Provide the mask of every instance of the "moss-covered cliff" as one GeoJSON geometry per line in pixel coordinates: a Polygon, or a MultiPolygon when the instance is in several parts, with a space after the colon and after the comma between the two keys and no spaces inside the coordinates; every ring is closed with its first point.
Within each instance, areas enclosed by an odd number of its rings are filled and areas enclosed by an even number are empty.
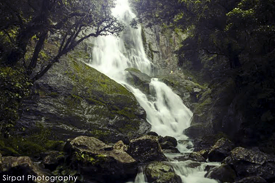
{"type": "Polygon", "coordinates": [[[80,61],[76,61],[76,53],[63,59],[61,63],[56,64],[44,77],[36,82],[33,89],[35,94],[25,101],[23,105],[23,114],[19,123],[20,126],[32,126],[36,123],[41,123],[45,126],[51,128],[59,139],[71,138],[81,134],[94,136],[104,141],[113,142],[122,139],[132,138],[149,130],[150,126],[145,120],[146,115],[144,110],[140,107],[135,98],[127,89],[84,63],[80,61]]]}

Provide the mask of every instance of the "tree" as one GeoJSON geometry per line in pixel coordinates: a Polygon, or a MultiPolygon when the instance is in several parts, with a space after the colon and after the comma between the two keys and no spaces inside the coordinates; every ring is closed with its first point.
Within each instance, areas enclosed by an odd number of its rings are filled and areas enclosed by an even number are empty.
{"type": "Polygon", "coordinates": [[[61,57],[73,49],[79,44],[90,37],[95,37],[110,34],[118,34],[123,28],[121,24],[111,15],[111,7],[112,9],[115,3],[111,0],[27,0],[15,0],[11,2],[10,0],[4,0],[0,2],[1,7],[0,28],[0,37],[1,43],[0,47],[1,61],[4,65],[13,66],[17,64],[21,64],[25,67],[27,75],[34,81],[40,78],[51,68],[54,63],[58,62],[61,57]],[[52,41],[53,39],[57,49],[56,53],[45,60],[42,59],[43,55],[45,43],[52,41]],[[35,69],[39,60],[43,60],[42,69],[36,73],[35,69]],[[31,51],[31,56],[27,57],[26,55],[27,51],[31,51]],[[33,49],[31,45],[35,45],[33,49]]]}

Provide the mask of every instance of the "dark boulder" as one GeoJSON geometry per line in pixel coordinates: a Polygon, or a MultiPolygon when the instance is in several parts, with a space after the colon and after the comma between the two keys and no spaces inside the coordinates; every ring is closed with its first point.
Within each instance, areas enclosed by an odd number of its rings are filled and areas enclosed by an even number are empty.
{"type": "Polygon", "coordinates": [[[148,135],[157,136],[159,135],[155,132],[151,131],[146,134],[148,135]]]}
{"type": "Polygon", "coordinates": [[[51,151],[49,152],[43,153],[42,158],[43,156],[43,161],[42,161],[45,168],[51,170],[51,171],[55,170],[56,167],[65,162],[65,154],[63,152],[55,151],[51,151]]]}
{"type": "Polygon", "coordinates": [[[261,177],[257,176],[250,176],[252,177],[247,177],[233,183],[267,183],[267,181],[261,177]]]}
{"type": "Polygon", "coordinates": [[[226,138],[220,138],[214,145],[209,152],[208,157],[209,161],[213,162],[216,161],[218,162],[223,160],[229,155],[231,150],[234,148],[234,144],[229,140],[226,138]]]}
{"type": "Polygon", "coordinates": [[[107,145],[101,141],[93,137],[80,136],[67,143],[65,147],[65,151],[69,154],[72,167],[80,171],[81,175],[85,178],[91,180],[96,180],[100,182],[115,182],[124,180],[135,177],[137,170],[136,161],[128,154],[123,149],[117,149],[112,146],[107,145]]]}
{"type": "Polygon", "coordinates": [[[191,152],[193,153],[183,155],[183,156],[176,157],[175,159],[179,161],[183,161],[190,160],[200,162],[206,162],[206,159],[198,152],[191,152]]]}
{"type": "Polygon", "coordinates": [[[229,165],[234,169],[237,174],[238,178],[243,178],[253,176],[258,176],[263,178],[269,182],[275,181],[275,159],[274,155],[270,155],[262,152],[258,150],[246,149],[242,147],[238,147],[234,149],[233,149],[230,154],[223,162],[229,165]]]}
{"type": "Polygon", "coordinates": [[[148,164],[145,169],[145,174],[148,181],[148,182],[153,183],[182,183],[181,179],[175,172],[172,166],[164,162],[153,162],[149,164],[148,164]]]}
{"type": "Polygon", "coordinates": [[[129,148],[127,152],[134,158],[138,161],[144,163],[144,162],[157,161],[167,160],[163,153],[159,143],[158,140],[158,138],[159,137],[146,135],[141,137],[140,138],[131,140],[130,143],[129,148]]]}
{"type": "Polygon", "coordinates": [[[209,178],[219,180],[221,182],[234,182],[236,178],[236,174],[235,172],[230,166],[226,165],[222,165],[220,166],[215,168],[211,171],[206,174],[206,177],[209,178]]]}
{"type": "Polygon", "coordinates": [[[48,176],[51,174],[49,173],[44,170],[31,160],[31,158],[26,156],[17,157],[9,156],[5,156],[7,157],[2,157],[2,159],[0,169],[0,176],[5,183],[4,179],[5,177],[7,180],[7,176],[16,176],[18,182],[27,183],[48,183],[50,182],[44,179],[38,180],[37,178],[39,177],[48,176]]]}
{"type": "Polygon", "coordinates": [[[166,137],[161,137],[159,138],[159,142],[163,150],[164,149],[168,149],[172,147],[176,147],[177,145],[177,141],[174,137],[168,136],[164,136],[166,137]]]}
{"type": "Polygon", "coordinates": [[[180,153],[180,151],[176,148],[172,147],[168,149],[163,149],[163,153],[180,153]]]}

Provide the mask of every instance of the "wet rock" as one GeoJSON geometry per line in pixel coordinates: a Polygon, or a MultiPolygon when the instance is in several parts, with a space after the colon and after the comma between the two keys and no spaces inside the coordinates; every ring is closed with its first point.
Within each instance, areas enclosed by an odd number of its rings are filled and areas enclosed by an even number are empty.
{"type": "Polygon", "coordinates": [[[153,183],[182,183],[181,179],[175,172],[172,166],[166,163],[162,162],[153,162],[146,166],[145,170],[145,174],[148,181],[148,182],[153,183]]]}
{"type": "Polygon", "coordinates": [[[178,143],[179,144],[186,146],[187,149],[189,149],[193,148],[193,143],[189,140],[179,140],[178,143]]]}
{"type": "Polygon", "coordinates": [[[163,149],[163,153],[180,153],[180,151],[176,148],[172,148],[168,149],[163,149]]]}
{"type": "Polygon", "coordinates": [[[191,160],[189,158],[189,154],[183,154],[185,155],[174,157],[173,159],[178,161],[182,161],[191,160]]]}
{"type": "Polygon", "coordinates": [[[166,137],[159,137],[159,142],[161,147],[165,153],[180,153],[180,151],[176,148],[177,144],[177,140],[173,137],[169,136],[164,136],[166,137]]]}
{"type": "Polygon", "coordinates": [[[43,157],[43,165],[44,165],[46,169],[48,169],[52,171],[55,170],[56,167],[60,165],[60,164],[65,162],[65,157],[64,153],[57,151],[49,151],[51,152],[47,152],[42,155],[43,157]]]}
{"type": "Polygon", "coordinates": [[[156,161],[160,161],[168,159],[164,156],[164,155],[158,141],[158,137],[154,136],[144,135],[146,136],[140,137],[141,138],[131,140],[130,143],[129,148],[127,152],[134,158],[138,161],[143,163],[145,162],[156,161]]]}
{"type": "Polygon", "coordinates": [[[189,159],[194,160],[192,161],[205,162],[206,160],[200,153],[196,152],[193,152],[189,155],[189,159]]]}
{"type": "Polygon", "coordinates": [[[151,131],[146,134],[148,135],[157,136],[159,135],[155,132],[151,131]]]}
{"type": "Polygon", "coordinates": [[[37,181],[39,180],[31,179],[27,179],[28,174],[29,175],[32,175],[36,177],[41,177],[50,175],[49,172],[47,172],[40,167],[29,158],[31,157],[23,156],[19,157],[5,156],[7,157],[2,157],[2,161],[0,169],[0,176],[3,177],[3,175],[16,176],[18,176],[18,182],[28,182],[35,183],[33,182],[42,183],[49,183],[49,181],[43,180],[37,181]],[[23,177],[24,175],[24,179],[23,177]]]}
{"type": "Polygon", "coordinates": [[[246,149],[242,147],[237,147],[232,150],[230,154],[227,158],[225,158],[223,162],[231,166],[236,172],[239,178],[242,178],[252,176],[258,176],[263,178],[269,182],[271,181],[275,181],[275,159],[274,155],[270,155],[262,152],[258,150],[246,149]]]}
{"type": "Polygon", "coordinates": [[[234,148],[234,144],[229,140],[225,138],[220,138],[211,149],[209,152],[208,157],[209,161],[215,162],[214,161],[218,162],[223,160],[229,155],[231,150],[234,148]]]}
{"type": "Polygon", "coordinates": [[[80,136],[67,143],[65,147],[66,152],[70,153],[70,158],[72,162],[73,167],[79,170],[82,175],[88,179],[95,180],[99,180],[103,182],[110,182],[118,180],[124,180],[135,176],[137,172],[137,168],[135,159],[134,159],[122,149],[119,150],[112,147],[93,137],[80,136]]]}
{"type": "Polygon", "coordinates": [[[191,152],[193,153],[183,155],[183,156],[176,157],[175,159],[179,161],[184,161],[189,160],[201,162],[205,162],[207,160],[197,152],[191,152]]]}
{"type": "MultiPolygon", "coordinates": [[[[215,168],[217,167],[213,165],[208,165],[204,168],[204,172],[205,171],[208,173],[214,169],[215,168]]],[[[206,173],[206,175],[207,175],[207,174],[206,173]]]]}
{"type": "Polygon", "coordinates": [[[177,145],[177,141],[174,137],[168,136],[164,136],[166,137],[161,137],[159,138],[159,142],[162,148],[165,149],[169,149],[169,147],[176,147],[177,145]]]}
{"type": "Polygon", "coordinates": [[[267,181],[261,177],[257,176],[250,176],[252,177],[247,177],[233,183],[267,183],[267,181]]]}
{"type": "Polygon", "coordinates": [[[209,151],[210,150],[204,150],[206,149],[202,150],[201,150],[197,152],[197,153],[206,159],[207,159],[209,151]]]}
{"type": "Polygon", "coordinates": [[[173,144],[171,142],[167,141],[160,143],[162,149],[170,149],[175,148],[173,144]]]}
{"type": "Polygon", "coordinates": [[[218,167],[215,168],[211,171],[206,174],[206,177],[209,178],[219,180],[221,182],[234,182],[234,181],[236,178],[236,174],[232,168],[229,167],[231,166],[225,165],[220,165],[222,166],[218,167]]]}
{"type": "Polygon", "coordinates": [[[128,150],[128,146],[124,144],[124,142],[120,140],[121,141],[119,141],[113,145],[113,149],[124,151],[126,152],[128,150]]]}
{"type": "Polygon", "coordinates": [[[127,80],[129,82],[147,94],[148,94],[150,93],[150,89],[149,85],[151,81],[151,77],[146,74],[141,72],[140,70],[133,68],[129,68],[125,70],[128,71],[127,80]]]}
{"type": "Polygon", "coordinates": [[[202,163],[196,162],[192,162],[188,164],[187,163],[186,167],[191,168],[196,168],[202,165],[200,164],[202,163]]]}

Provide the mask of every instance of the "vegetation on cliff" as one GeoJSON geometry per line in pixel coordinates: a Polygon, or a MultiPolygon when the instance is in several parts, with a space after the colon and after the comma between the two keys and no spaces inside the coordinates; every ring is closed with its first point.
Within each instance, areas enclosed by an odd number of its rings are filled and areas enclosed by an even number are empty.
{"type": "Polygon", "coordinates": [[[18,0],[12,1],[4,0],[0,2],[0,10],[1,14],[0,19],[0,87],[1,85],[0,100],[1,104],[0,111],[1,132],[8,134],[11,128],[19,118],[20,114],[19,109],[22,99],[28,96],[33,82],[39,79],[57,62],[59,62],[60,58],[68,53],[85,40],[91,37],[95,37],[108,34],[117,34],[121,31],[123,27],[111,14],[111,8],[115,6],[113,1],[87,1],[55,0],[18,0]]]}
{"type": "Polygon", "coordinates": [[[215,0],[201,0],[195,1],[179,0],[159,0],[155,1],[143,0],[132,1],[139,14],[139,18],[143,23],[148,22],[148,27],[157,24],[165,28],[169,28],[175,31],[180,31],[186,34],[187,38],[182,41],[181,46],[177,51],[179,59],[178,66],[188,73],[193,78],[201,76],[211,90],[200,100],[195,110],[193,124],[203,124],[204,129],[209,132],[217,133],[221,132],[225,133],[237,143],[250,146],[258,145],[266,151],[272,152],[273,147],[270,143],[274,137],[274,115],[275,110],[274,103],[274,88],[275,84],[274,80],[275,34],[275,2],[270,0],[265,1],[247,0],[235,0],[231,1],[215,0]]]}

